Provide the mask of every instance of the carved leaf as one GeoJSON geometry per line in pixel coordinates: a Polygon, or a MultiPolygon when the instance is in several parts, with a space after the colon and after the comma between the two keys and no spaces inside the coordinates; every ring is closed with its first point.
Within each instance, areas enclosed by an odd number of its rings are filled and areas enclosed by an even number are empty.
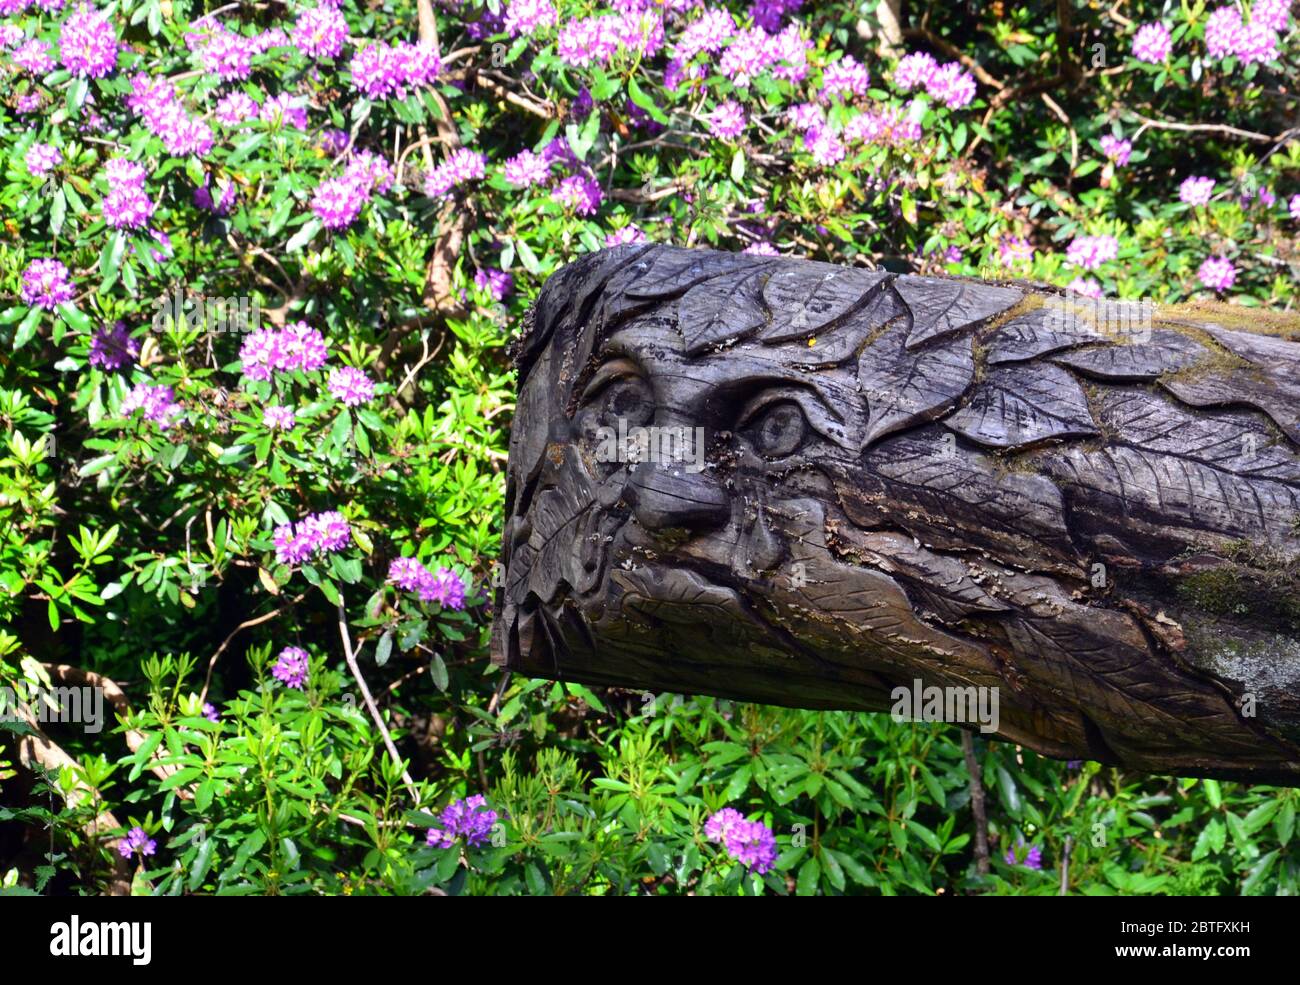
{"type": "Polygon", "coordinates": [[[908,325],[901,321],[886,331],[863,351],[858,367],[859,383],[868,402],[870,413],[864,447],[891,433],[917,423],[935,419],[951,408],[966,391],[974,377],[974,363],[970,338],[958,339],[918,353],[909,352],[906,345],[908,325]]]}
{"type": "Polygon", "coordinates": [[[1057,309],[1045,306],[1011,320],[997,329],[988,340],[987,361],[991,364],[1011,363],[1032,359],[1039,356],[1104,340],[1103,336],[1078,319],[1064,319],[1057,309]]]}
{"type": "Polygon", "coordinates": [[[763,289],[763,298],[773,314],[771,325],[760,335],[765,343],[777,343],[806,338],[824,330],[854,309],[872,291],[885,283],[891,275],[884,272],[806,263],[802,264],[784,264],[769,277],[763,289]]]}
{"type": "Polygon", "coordinates": [[[928,341],[994,317],[1018,303],[1024,297],[1020,291],[961,281],[936,278],[904,276],[896,279],[892,284],[910,309],[913,321],[912,329],[907,341],[908,348],[914,348],[928,341]]]}
{"type": "Polygon", "coordinates": [[[657,300],[676,297],[698,284],[729,271],[748,267],[750,258],[732,254],[698,251],[666,246],[659,246],[649,251],[627,270],[633,278],[624,291],[633,300],[657,300]]]}
{"type": "Polygon", "coordinates": [[[693,355],[710,346],[745,338],[767,322],[760,284],[769,267],[759,265],[737,277],[711,280],[690,288],[678,303],[678,325],[685,341],[687,354],[693,355]]]}
{"type": "Polygon", "coordinates": [[[1053,438],[1097,434],[1082,388],[1067,371],[1047,363],[1009,368],[993,368],[975,388],[968,403],[944,420],[945,425],[973,441],[997,448],[1016,448],[1053,438]]]}
{"type": "Polygon", "coordinates": [[[1052,361],[1104,380],[1142,381],[1153,380],[1165,374],[1175,372],[1192,365],[1208,354],[1204,346],[1194,340],[1174,331],[1158,330],[1151,333],[1150,341],[1121,345],[1100,346],[1067,353],[1053,357],[1052,361]]]}

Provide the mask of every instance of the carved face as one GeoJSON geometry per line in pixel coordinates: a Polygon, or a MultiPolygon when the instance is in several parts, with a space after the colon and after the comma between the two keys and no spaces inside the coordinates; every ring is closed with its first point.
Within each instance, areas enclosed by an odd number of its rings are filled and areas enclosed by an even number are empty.
{"type": "Polygon", "coordinates": [[[1001,692],[1001,734],[1053,755],[1162,764],[1215,742],[1244,744],[1231,707],[1214,685],[1177,671],[1154,647],[1145,609],[1092,603],[1089,574],[1098,558],[1168,561],[1193,540],[1178,524],[1122,523],[1102,509],[1107,483],[1094,475],[1102,430],[1137,392],[1087,397],[1088,379],[1134,380],[1144,359],[1159,373],[1200,357],[1201,345],[1184,332],[1162,329],[1119,347],[1096,323],[1043,308],[1043,300],[1006,287],[661,247],[622,247],[569,266],[548,282],[522,346],[520,392],[511,442],[503,587],[494,634],[495,659],[524,672],[596,683],[694,692],[808,707],[888,709],[895,686],[987,687],[1001,692]],[[1163,736],[1129,736],[1123,690],[1155,681],[1183,703],[1153,710],[1163,736]],[[1085,525],[1070,511],[1081,502],[1091,513],[1085,525]],[[1117,358],[1129,376],[1106,376],[1117,358]]]}

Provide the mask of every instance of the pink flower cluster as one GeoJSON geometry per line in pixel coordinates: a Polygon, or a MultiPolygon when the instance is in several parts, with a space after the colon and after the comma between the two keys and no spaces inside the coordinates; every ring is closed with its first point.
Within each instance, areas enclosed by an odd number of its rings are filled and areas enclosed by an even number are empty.
{"type": "Polygon", "coordinates": [[[705,836],[711,841],[722,843],[729,855],[760,875],[769,872],[777,860],[777,848],[774,833],[761,822],[747,820],[740,812],[732,808],[723,808],[709,817],[704,826],[705,836]]]}
{"type": "Polygon", "coordinates": [[[1270,3],[1265,0],[1258,0],[1253,6],[1250,21],[1243,20],[1241,11],[1234,5],[1224,6],[1213,11],[1206,20],[1204,36],[1207,54],[1210,58],[1218,59],[1234,56],[1246,64],[1273,61],[1278,55],[1279,31],[1286,28],[1289,18],[1288,3],[1270,3]]]}
{"type": "Polygon", "coordinates": [[[1106,235],[1085,235],[1075,237],[1067,250],[1067,260],[1070,264],[1082,267],[1086,270],[1092,270],[1113,259],[1118,255],[1118,242],[1114,237],[1106,235]]]}
{"type": "Polygon", "coordinates": [[[174,88],[166,79],[154,79],[145,73],[139,73],[132,78],[132,93],[126,100],[128,107],[143,119],[147,129],[162,140],[169,153],[178,156],[207,154],[213,148],[214,138],[210,127],[200,119],[190,116],[178,99],[174,88]]]}
{"type": "Polygon", "coordinates": [[[91,365],[110,370],[117,370],[133,364],[140,351],[140,344],[130,336],[124,322],[118,321],[111,327],[103,326],[93,334],[89,349],[88,360],[91,365]]]}
{"type": "Polygon", "coordinates": [[[829,98],[847,94],[856,95],[865,95],[869,86],[870,78],[868,70],[849,54],[826,66],[823,71],[822,98],[829,98]]]}
{"type": "Polygon", "coordinates": [[[309,8],[300,13],[290,36],[293,45],[310,58],[336,58],[342,51],[348,39],[348,26],[343,14],[329,6],[323,5],[315,8],[309,8]]]}
{"type": "Polygon", "coordinates": [[[550,174],[550,164],[545,157],[530,150],[525,150],[506,161],[503,166],[503,175],[510,184],[522,188],[541,183],[548,179],[550,174]]]}
{"type": "Polygon", "coordinates": [[[1142,24],[1135,34],[1132,49],[1132,56],[1141,61],[1153,64],[1161,64],[1167,60],[1172,50],[1172,39],[1169,31],[1161,22],[1142,24]]]}
{"type": "Polygon", "coordinates": [[[300,371],[308,372],[320,369],[328,359],[328,347],[320,332],[301,321],[280,330],[259,329],[251,333],[242,343],[240,353],[243,373],[250,379],[257,381],[269,381],[275,373],[300,371]]]}
{"type": "Polygon", "coordinates": [[[957,62],[950,62],[940,65],[929,53],[918,52],[902,57],[896,67],[892,77],[893,84],[902,91],[910,91],[919,86],[923,87],[929,96],[951,109],[963,108],[974,99],[977,90],[974,77],[957,62]]]}
{"type": "Polygon", "coordinates": [[[329,392],[347,407],[358,406],[373,399],[375,390],[373,381],[361,370],[350,366],[344,366],[331,371],[328,381],[329,392]]]}
{"type": "Polygon", "coordinates": [[[145,170],[139,164],[120,158],[112,158],[106,164],[105,169],[108,191],[101,203],[101,214],[108,227],[116,229],[141,229],[147,227],[156,207],[145,191],[145,170]]]}
{"type": "Polygon", "coordinates": [[[63,156],[60,150],[52,145],[36,142],[31,145],[23,158],[30,174],[39,178],[43,177],[63,161],[63,156]]]}
{"type": "Polygon", "coordinates": [[[714,137],[725,140],[731,140],[742,135],[748,121],[740,103],[734,100],[727,100],[717,105],[709,117],[708,124],[710,132],[714,137]]]}
{"type": "Polygon", "coordinates": [[[605,248],[622,245],[643,243],[647,241],[647,235],[641,228],[634,223],[629,224],[607,234],[604,242],[605,248]]]}
{"type": "Polygon", "coordinates": [[[552,191],[552,199],[563,206],[570,208],[579,216],[588,216],[595,213],[603,200],[603,194],[598,183],[593,179],[580,175],[571,175],[562,179],[552,191]]]}
{"type": "Polygon", "coordinates": [[[353,86],[370,99],[405,98],[410,91],[432,85],[442,70],[440,55],[436,50],[414,43],[402,42],[392,46],[381,42],[368,45],[357,52],[350,61],[353,86]]]}
{"type": "Polygon", "coordinates": [[[486,174],[486,157],[481,153],[465,148],[460,148],[426,175],[424,186],[425,193],[431,198],[442,198],[448,195],[453,189],[470,181],[483,179],[486,174]]]}
{"type": "Polygon", "coordinates": [[[1101,137],[1099,142],[1102,151],[1109,160],[1113,162],[1119,167],[1128,166],[1132,150],[1132,143],[1128,140],[1116,137],[1111,134],[1106,134],[1101,137]]]}
{"type": "Polygon", "coordinates": [[[1230,288],[1235,282],[1237,274],[1236,269],[1229,259],[1210,256],[1199,266],[1197,275],[1200,282],[1206,287],[1217,292],[1223,292],[1230,288]]]}
{"type": "Polygon", "coordinates": [[[403,557],[391,562],[387,580],[403,590],[415,593],[420,600],[425,602],[434,601],[444,608],[458,610],[464,609],[465,586],[457,574],[449,568],[440,567],[433,573],[415,558],[403,557]]]}
{"type": "Polygon", "coordinates": [[[54,311],[60,304],[72,301],[75,293],[69,280],[69,272],[65,265],[58,260],[46,258],[32,261],[23,273],[21,291],[22,300],[28,305],[54,311]]]}
{"type": "Polygon", "coordinates": [[[60,61],[72,74],[85,78],[101,78],[110,74],[116,66],[118,43],[116,33],[106,14],[82,5],[68,17],[61,27],[59,39],[60,61]]]}
{"type": "Polygon", "coordinates": [[[594,63],[606,65],[619,52],[648,58],[654,56],[664,46],[664,25],[662,15],[654,12],[632,9],[620,13],[570,20],[561,28],[557,42],[557,53],[560,59],[570,65],[581,67],[594,63]]]}
{"type": "Polygon", "coordinates": [[[540,29],[554,27],[558,19],[557,12],[551,0],[509,0],[505,8],[503,26],[504,31],[512,36],[531,35],[540,29]]]}
{"type": "Polygon", "coordinates": [[[280,653],[272,670],[272,676],[288,687],[304,691],[309,679],[309,654],[300,647],[286,647],[280,653]]]}
{"type": "Polygon", "coordinates": [[[322,554],[337,552],[346,549],[351,543],[351,531],[347,519],[338,511],[326,511],[318,514],[311,514],[296,524],[286,523],[276,528],[273,537],[278,563],[296,566],[322,554]]]}
{"type": "Polygon", "coordinates": [[[1190,176],[1181,183],[1179,189],[1179,197],[1182,202],[1195,206],[1205,206],[1210,202],[1216,183],[1215,179],[1207,177],[1190,176]]]}
{"type": "Polygon", "coordinates": [[[120,409],[122,417],[128,417],[141,410],[145,419],[154,422],[163,430],[167,430],[183,416],[183,408],[175,399],[174,390],[169,386],[140,383],[135,385],[122,401],[120,409]]]}

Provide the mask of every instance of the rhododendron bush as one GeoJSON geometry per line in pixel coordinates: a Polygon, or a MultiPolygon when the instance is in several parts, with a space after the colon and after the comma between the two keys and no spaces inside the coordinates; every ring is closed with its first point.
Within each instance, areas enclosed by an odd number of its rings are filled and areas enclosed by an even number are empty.
{"type": "Polygon", "coordinates": [[[991,872],[977,872],[967,773],[956,729],[843,713],[815,713],[512,679],[485,657],[514,381],[507,349],[544,279],[580,253],[647,240],[914,271],[1048,282],[1090,296],[1295,308],[1300,257],[1300,28],[1289,3],[1010,4],[512,0],[193,4],[184,0],[0,0],[0,421],[0,694],[0,876],[11,892],[262,893],[1056,893],[1068,838],[1071,886],[1081,892],[1296,892],[1295,792],[1123,775],[1092,763],[1059,764],[1007,745],[977,743],[989,792],[991,872]],[[106,695],[103,729],[12,709],[61,685],[106,695]]]}

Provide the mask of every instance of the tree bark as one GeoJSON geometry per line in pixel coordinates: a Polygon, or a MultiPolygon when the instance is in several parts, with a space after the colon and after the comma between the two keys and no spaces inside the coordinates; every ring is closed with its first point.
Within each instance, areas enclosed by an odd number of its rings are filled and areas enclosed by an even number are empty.
{"type": "Polygon", "coordinates": [[[532,310],[517,352],[521,388],[510,442],[503,584],[497,591],[494,660],[521,673],[607,685],[704,694],[800,707],[878,710],[932,718],[940,694],[942,716],[1059,758],[1091,759],[1144,771],[1300,784],[1300,536],[1300,318],[1226,305],[1105,303],[1030,285],[909,276],[797,260],[631,245],[589,256],[554,274],[532,310]]]}

